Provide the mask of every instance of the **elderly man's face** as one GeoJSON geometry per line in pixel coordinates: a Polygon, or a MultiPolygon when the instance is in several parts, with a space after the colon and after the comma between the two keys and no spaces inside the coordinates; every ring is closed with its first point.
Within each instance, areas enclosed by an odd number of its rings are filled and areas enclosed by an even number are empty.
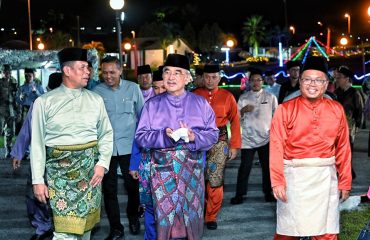
{"type": "Polygon", "coordinates": [[[101,66],[102,75],[103,79],[108,86],[114,89],[118,87],[120,82],[120,78],[122,71],[122,69],[114,62],[105,62],[107,63],[103,63],[101,66]]]}
{"type": "Polygon", "coordinates": [[[146,90],[147,90],[152,87],[152,74],[150,73],[145,73],[147,74],[142,74],[138,75],[138,82],[140,86],[141,89],[146,90]]]}
{"type": "Polygon", "coordinates": [[[185,69],[177,67],[166,66],[163,70],[163,77],[164,85],[168,93],[172,95],[177,96],[181,95],[185,90],[185,87],[189,80],[189,77],[190,73],[188,73],[185,69]]]}
{"type": "Polygon", "coordinates": [[[65,85],[70,88],[81,88],[86,86],[89,79],[89,76],[88,63],[84,61],[73,61],[72,63],[63,67],[63,71],[65,76],[66,76],[66,79],[62,78],[65,85]]]}
{"type": "Polygon", "coordinates": [[[204,73],[203,75],[204,83],[205,87],[209,90],[215,89],[218,85],[221,79],[221,77],[219,73],[218,72],[216,73],[204,73]]]}
{"type": "Polygon", "coordinates": [[[312,101],[314,101],[318,99],[321,99],[325,92],[327,88],[328,84],[328,80],[326,75],[324,72],[316,70],[305,70],[302,74],[301,78],[300,79],[300,88],[302,96],[312,101]]]}

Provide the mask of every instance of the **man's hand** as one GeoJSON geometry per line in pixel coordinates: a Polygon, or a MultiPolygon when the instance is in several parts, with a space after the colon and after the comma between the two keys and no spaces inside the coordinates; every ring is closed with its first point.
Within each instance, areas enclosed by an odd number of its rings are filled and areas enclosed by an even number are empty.
{"type": "Polygon", "coordinates": [[[283,202],[287,202],[286,187],[282,185],[278,185],[280,186],[276,186],[272,188],[273,192],[275,198],[281,200],[283,202]]]}
{"type": "Polygon", "coordinates": [[[343,202],[349,198],[350,191],[348,190],[339,190],[340,200],[342,202],[343,202]]]}
{"type": "Polygon", "coordinates": [[[252,105],[247,105],[245,106],[240,110],[241,114],[242,114],[253,111],[254,110],[254,106],[252,105]]]}
{"type": "Polygon", "coordinates": [[[166,135],[170,138],[173,138],[171,136],[173,132],[174,131],[170,128],[166,128],[165,131],[166,131],[166,135]]]}
{"type": "Polygon", "coordinates": [[[19,168],[20,168],[21,164],[21,160],[19,160],[15,158],[14,157],[12,161],[13,169],[16,170],[19,168]]]}
{"type": "Polygon", "coordinates": [[[138,171],[134,170],[130,171],[129,172],[129,173],[132,177],[134,179],[139,179],[139,175],[138,171]]]}
{"type": "Polygon", "coordinates": [[[94,187],[100,185],[103,179],[105,170],[104,167],[97,165],[95,165],[94,170],[94,174],[90,182],[90,186],[91,185],[94,187]]]}
{"type": "Polygon", "coordinates": [[[46,204],[49,197],[48,188],[45,184],[34,184],[33,187],[33,191],[36,198],[39,202],[44,203],[46,204]]]}
{"type": "Polygon", "coordinates": [[[229,151],[228,156],[229,160],[232,160],[236,158],[237,154],[237,149],[233,148],[230,148],[229,151]]]}

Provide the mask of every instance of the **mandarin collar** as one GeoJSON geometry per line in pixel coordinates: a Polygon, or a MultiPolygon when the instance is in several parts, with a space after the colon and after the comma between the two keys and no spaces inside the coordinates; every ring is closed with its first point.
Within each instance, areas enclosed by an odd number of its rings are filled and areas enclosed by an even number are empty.
{"type": "Polygon", "coordinates": [[[324,97],[322,96],[321,98],[314,100],[316,101],[311,101],[306,98],[302,96],[299,96],[300,100],[303,104],[311,109],[313,109],[317,107],[324,101],[324,97]]]}

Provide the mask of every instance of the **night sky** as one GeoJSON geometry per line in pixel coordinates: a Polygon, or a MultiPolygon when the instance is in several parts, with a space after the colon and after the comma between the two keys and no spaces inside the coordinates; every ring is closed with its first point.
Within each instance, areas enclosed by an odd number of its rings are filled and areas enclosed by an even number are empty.
{"type": "MultiPolygon", "coordinates": [[[[196,0],[126,0],[124,8],[126,18],[123,27],[123,32],[137,31],[142,24],[153,19],[153,9],[163,7],[174,10],[184,8],[186,4],[194,8],[197,13],[186,17],[197,29],[207,23],[217,22],[223,31],[227,33],[233,33],[238,36],[246,19],[253,14],[261,15],[273,26],[277,25],[284,27],[284,7],[283,0],[229,0],[220,5],[221,1],[196,0]]],[[[369,0],[287,0],[288,25],[294,25],[296,29],[296,34],[318,33],[320,29],[316,21],[320,21],[331,28],[334,33],[347,33],[347,19],[343,16],[347,11],[351,16],[351,33],[370,38],[370,18],[367,14],[367,8],[370,4],[369,0]]],[[[48,9],[54,9],[59,13],[64,13],[64,18],[69,20],[72,26],[76,15],[80,15],[80,26],[99,26],[111,28],[115,25],[113,11],[109,5],[109,0],[31,0],[32,27],[38,26],[42,18],[46,19],[48,9]]],[[[24,34],[27,38],[27,0],[1,0],[0,17],[0,27],[8,29],[14,27],[19,31],[20,39],[24,34]]]]}

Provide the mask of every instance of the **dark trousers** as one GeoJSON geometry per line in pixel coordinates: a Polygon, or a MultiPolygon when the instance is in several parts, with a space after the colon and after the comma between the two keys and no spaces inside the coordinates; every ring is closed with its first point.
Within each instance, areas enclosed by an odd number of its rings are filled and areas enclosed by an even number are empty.
{"type": "Polygon", "coordinates": [[[126,190],[128,195],[128,199],[126,211],[129,221],[137,219],[139,216],[139,181],[132,178],[133,177],[129,174],[130,154],[126,155],[116,156],[112,156],[109,168],[109,172],[104,176],[103,181],[103,192],[105,209],[110,225],[111,230],[116,230],[123,231],[123,226],[120,220],[120,213],[117,192],[117,182],[118,184],[117,167],[119,163],[122,174],[124,181],[124,186],[126,190]]]}
{"type": "Polygon", "coordinates": [[[241,149],[241,163],[239,167],[237,181],[236,196],[242,196],[247,194],[249,177],[253,163],[255,152],[257,152],[261,164],[262,170],[262,179],[263,191],[265,195],[271,195],[271,183],[269,169],[269,143],[263,146],[251,149],[241,149]]]}

